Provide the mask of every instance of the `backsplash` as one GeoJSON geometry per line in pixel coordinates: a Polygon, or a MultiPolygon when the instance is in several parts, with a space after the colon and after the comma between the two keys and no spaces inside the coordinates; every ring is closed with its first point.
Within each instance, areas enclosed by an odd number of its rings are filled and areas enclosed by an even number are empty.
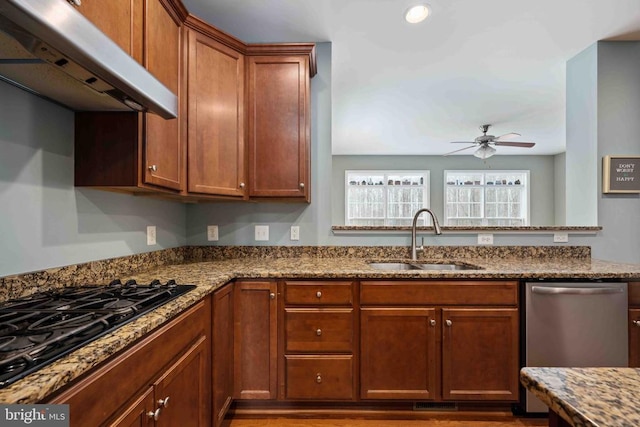
{"type": "MultiPolygon", "coordinates": [[[[376,260],[381,259],[408,259],[411,251],[405,246],[199,246],[193,247],[185,247],[165,249],[158,251],[72,265],[0,278],[0,301],[16,298],[52,289],[87,284],[106,284],[112,280],[139,271],[143,271],[165,265],[239,258],[355,258],[376,260]]],[[[454,259],[459,260],[471,258],[494,259],[516,258],[555,259],[562,258],[588,260],[591,256],[591,248],[587,246],[427,246],[419,255],[419,259],[428,260],[454,259]]]]}

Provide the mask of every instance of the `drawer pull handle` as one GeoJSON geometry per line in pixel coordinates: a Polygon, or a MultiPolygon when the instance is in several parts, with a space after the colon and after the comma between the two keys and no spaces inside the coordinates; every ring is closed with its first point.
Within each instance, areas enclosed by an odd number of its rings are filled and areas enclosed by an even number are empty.
{"type": "Polygon", "coordinates": [[[157,408],[155,411],[151,411],[147,413],[148,418],[152,418],[156,421],[158,421],[161,411],[161,408],[157,408]]]}
{"type": "Polygon", "coordinates": [[[169,396],[168,396],[163,399],[159,399],[158,402],[159,406],[164,408],[168,407],[169,401],[169,396]]]}
{"type": "Polygon", "coordinates": [[[319,336],[323,335],[322,334],[322,330],[321,329],[317,329],[316,331],[316,335],[319,336]]]}
{"type": "Polygon", "coordinates": [[[436,321],[435,319],[431,319],[430,321],[430,325],[432,326],[436,326],[436,321]]]}
{"type": "Polygon", "coordinates": [[[447,319],[445,323],[446,323],[447,326],[452,326],[452,321],[448,319],[447,319]]]}
{"type": "Polygon", "coordinates": [[[244,189],[245,185],[244,181],[243,183],[242,181],[239,185],[239,188],[244,189]]]}
{"type": "Polygon", "coordinates": [[[275,295],[276,297],[275,293],[271,292],[269,295],[270,299],[273,299],[271,300],[275,299],[275,295]]]}
{"type": "Polygon", "coordinates": [[[316,381],[319,385],[322,381],[322,378],[320,373],[317,373],[316,376],[316,381]]]}
{"type": "Polygon", "coordinates": [[[316,292],[316,296],[319,300],[322,296],[322,292],[321,291],[318,291],[316,292]]]}
{"type": "Polygon", "coordinates": [[[634,320],[633,323],[634,325],[640,327],[640,320],[634,320]]]}
{"type": "Polygon", "coordinates": [[[303,183],[299,183],[299,186],[302,190],[305,186],[305,184],[303,183]]]}
{"type": "Polygon", "coordinates": [[[149,166],[148,169],[152,172],[156,172],[158,168],[157,169],[157,165],[154,164],[154,165],[149,166]]]}

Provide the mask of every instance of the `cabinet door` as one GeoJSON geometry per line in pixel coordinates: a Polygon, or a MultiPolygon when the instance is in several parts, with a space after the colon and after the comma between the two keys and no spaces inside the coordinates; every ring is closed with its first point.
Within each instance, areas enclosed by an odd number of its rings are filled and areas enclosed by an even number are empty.
{"type": "Polygon", "coordinates": [[[244,155],[244,56],[236,51],[195,31],[189,30],[188,93],[189,122],[188,137],[188,192],[218,195],[243,196],[245,192],[244,155]]]}
{"type": "Polygon", "coordinates": [[[361,308],[361,389],[360,398],[365,399],[404,399],[427,400],[437,397],[436,367],[437,337],[436,311],[432,308],[361,308]]]}
{"type": "Polygon", "coordinates": [[[108,1],[96,0],[83,0],[76,9],[106,35],[126,52],[130,55],[139,59],[136,54],[140,55],[142,39],[141,34],[135,34],[142,26],[140,21],[142,8],[142,0],[112,0],[108,1]]]}
{"type": "Polygon", "coordinates": [[[153,388],[149,387],[145,393],[126,409],[122,413],[118,418],[106,424],[111,427],[146,427],[153,426],[154,422],[154,417],[156,409],[154,402],[153,388]]]}
{"type": "MultiPolygon", "coordinates": [[[[164,187],[176,190],[183,190],[183,183],[184,157],[180,126],[181,112],[179,111],[177,119],[166,120],[154,114],[149,113],[145,114],[145,138],[143,170],[141,172],[145,183],[164,187]]],[[[144,65],[156,78],[175,94],[179,95],[180,85],[181,29],[179,21],[166,9],[162,0],[146,0],[145,19],[145,56],[144,65]]]]}
{"type": "Polygon", "coordinates": [[[214,293],[213,301],[213,326],[212,330],[213,342],[213,358],[212,362],[213,380],[213,403],[214,425],[219,426],[223,421],[226,413],[231,403],[233,391],[233,312],[234,308],[233,301],[233,284],[229,284],[214,293]]]}
{"type": "Polygon", "coordinates": [[[209,390],[211,386],[209,374],[207,357],[211,354],[206,349],[210,344],[206,337],[201,337],[174,363],[154,385],[156,409],[161,408],[156,425],[160,426],[207,426],[211,424],[210,410],[211,406],[209,390]]]}
{"type": "Polygon", "coordinates": [[[452,309],[442,309],[442,368],[443,400],[485,400],[516,401],[518,397],[519,358],[518,353],[518,312],[516,308],[494,309],[452,309]]]}
{"type": "Polygon", "coordinates": [[[276,399],[277,384],[277,282],[237,282],[235,286],[234,345],[234,379],[235,383],[234,392],[236,398],[243,399],[276,399]]]}
{"type": "Polygon", "coordinates": [[[635,367],[640,368],[640,309],[629,309],[629,322],[630,320],[629,329],[629,367],[635,367]]]}
{"type": "Polygon", "coordinates": [[[250,196],[259,197],[297,198],[309,201],[310,190],[309,186],[310,152],[309,148],[310,136],[309,105],[309,68],[308,57],[300,56],[250,56],[248,60],[248,117],[250,196]]]}

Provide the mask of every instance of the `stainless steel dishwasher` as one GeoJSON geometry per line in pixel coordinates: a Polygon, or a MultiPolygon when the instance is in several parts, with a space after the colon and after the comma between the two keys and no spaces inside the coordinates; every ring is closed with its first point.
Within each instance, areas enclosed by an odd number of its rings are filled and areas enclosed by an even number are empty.
{"type": "MultiPolygon", "coordinates": [[[[538,367],[628,367],[628,288],[626,283],[580,282],[526,282],[525,287],[525,366],[538,367]]],[[[525,407],[526,412],[548,412],[547,406],[527,391],[525,407]]]]}

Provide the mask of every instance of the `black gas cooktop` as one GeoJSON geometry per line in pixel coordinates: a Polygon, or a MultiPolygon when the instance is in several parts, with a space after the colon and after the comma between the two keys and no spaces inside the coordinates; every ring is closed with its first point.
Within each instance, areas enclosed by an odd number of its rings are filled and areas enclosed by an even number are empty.
{"type": "Polygon", "coordinates": [[[196,285],[178,285],[172,280],[164,284],[157,280],[145,285],[139,285],[134,280],[123,283],[116,279],[107,286],[92,286],[70,287],[54,292],[43,292],[24,298],[13,300],[0,304],[0,388],[5,387],[42,367],[136,318],[193,289],[196,285]]]}

